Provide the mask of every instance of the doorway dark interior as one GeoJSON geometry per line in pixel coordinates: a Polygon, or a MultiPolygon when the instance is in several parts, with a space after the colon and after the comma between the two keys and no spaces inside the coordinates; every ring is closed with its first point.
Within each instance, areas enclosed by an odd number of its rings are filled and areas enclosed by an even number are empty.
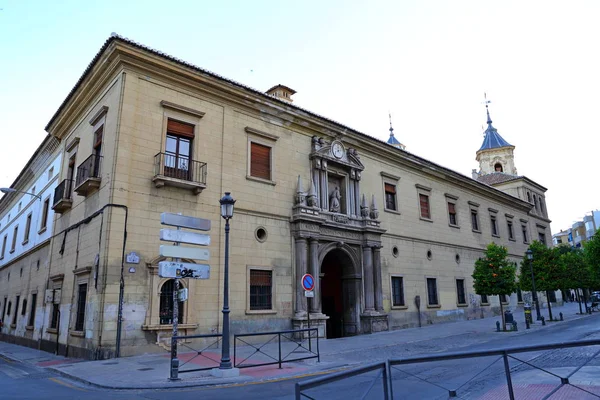
{"type": "Polygon", "coordinates": [[[344,253],[334,250],[326,255],[321,266],[321,288],[322,312],[329,317],[326,323],[326,338],[338,338],[343,336],[344,316],[344,311],[345,307],[344,302],[342,279],[343,271],[343,260],[347,257],[344,253]]]}

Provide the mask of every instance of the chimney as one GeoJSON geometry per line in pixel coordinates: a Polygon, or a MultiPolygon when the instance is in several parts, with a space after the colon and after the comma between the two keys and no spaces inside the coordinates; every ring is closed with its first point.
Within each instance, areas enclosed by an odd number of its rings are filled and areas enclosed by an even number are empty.
{"type": "Polygon", "coordinates": [[[293,102],[292,95],[296,93],[296,91],[284,85],[278,84],[266,91],[266,94],[276,97],[278,99],[291,103],[293,102]]]}

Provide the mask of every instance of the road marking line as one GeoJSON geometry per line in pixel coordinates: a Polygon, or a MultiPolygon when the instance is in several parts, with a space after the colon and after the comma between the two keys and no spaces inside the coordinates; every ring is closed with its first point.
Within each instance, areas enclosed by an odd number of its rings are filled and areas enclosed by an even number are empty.
{"type": "Polygon", "coordinates": [[[69,388],[82,391],[86,391],[85,389],[75,386],[61,380],[62,379],[56,378],[48,378],[49,380],[61,385],[65,386],[69,388]]]}
{"type": "Polygon", "coordinates": [[[8,365],[2,365],[4,366],[0,366],[0,372],[1,372],[5,374],[11,378],[16,379],[22,378],[29,374],[28,372],[8,365]]]}

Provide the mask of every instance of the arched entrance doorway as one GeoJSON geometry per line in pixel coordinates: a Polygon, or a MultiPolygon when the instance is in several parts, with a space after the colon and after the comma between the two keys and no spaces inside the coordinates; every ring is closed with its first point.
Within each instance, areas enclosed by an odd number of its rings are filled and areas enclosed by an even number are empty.
{"type": "Polygon", "coordinates": [[[326,254],[321,264],[320,277],[322,313],[329,317],[326,323],[326,338],[336,338],[352,335],[359,333],[360,311],[360,275],[357,276],[352,258],[344,251],[340,249],[334,249],[326,254]]]}

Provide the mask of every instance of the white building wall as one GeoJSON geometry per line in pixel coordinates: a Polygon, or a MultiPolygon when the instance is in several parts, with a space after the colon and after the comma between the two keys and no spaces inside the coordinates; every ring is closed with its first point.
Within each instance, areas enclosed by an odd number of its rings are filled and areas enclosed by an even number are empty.
{"type": "Polygon", "coordinates": [[[62,154],[59,153],[37,178],[35,182],[26,191],[33,192],[42,199],[23,193],[15,193],[15,198],[11,207],[0,216],[0,251],[5,236],[7,236],[6,246],[4,256],[0,261],[0,268],[12,261],[51,237],[53,230],[54,213],[52,209],[54,191],[59,182],[58,180],[61,166],[62,154]],[[49,198],[49,206],[46,229],[40,231],[42,224],[41,218],[45,200],[49,198]],[[32,214],[32,219],[28,242],[23,244],[28,214],[32,214]],[[11,252],[14,229],[18,224],[18,230],[15,251],[11,252]]]}

